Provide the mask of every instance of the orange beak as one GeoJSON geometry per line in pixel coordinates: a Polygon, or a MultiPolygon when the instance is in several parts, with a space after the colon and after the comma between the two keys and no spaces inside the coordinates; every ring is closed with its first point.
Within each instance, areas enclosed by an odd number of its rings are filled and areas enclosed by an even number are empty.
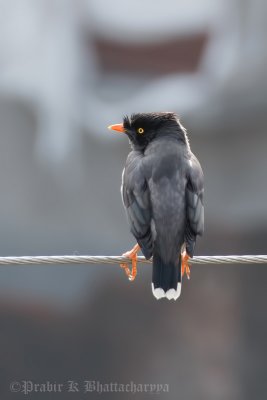
{"type": "Polygon", "coordinates": [[[124,133],[125,131],[123,127],[123,125],[121,122],[120,124],[116,124],[108,126],[108,129],[112,130],[116,130],[117,131],[122,132],[124,133]]]}

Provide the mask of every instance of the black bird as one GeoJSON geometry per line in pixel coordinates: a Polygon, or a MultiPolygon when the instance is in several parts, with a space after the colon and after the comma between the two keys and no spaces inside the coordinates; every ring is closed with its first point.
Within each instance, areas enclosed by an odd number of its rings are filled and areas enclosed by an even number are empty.
{"type": "Polygon", "coordinates": [[[122,177],[122,185],[121,189],[123,202],[131,230],[138,244],[130,251],[124,254],[132,260],[132,271],[124,264],[120,265],[125,268],[130,280],[134,280],[136,273],[136,256],[140,247],[147,260],[153,256],[152,292],[157,299],[164,298],[176,300],[180,296],[182,277],[186,271],[188,279],[190,275],[190,270],[188,264],[188,259],[193,256],[197,235],[202,235],[204,230],[203,183],[203,173],[199,162],[191,151],[186,131],[180,122],[176,114],[171,112],[161,112],[157,113],[139,113],[124,117],[123,123],[109,126],[109,129],[123,132],[128,136],[132,150],[128,156],[122,177]]]}

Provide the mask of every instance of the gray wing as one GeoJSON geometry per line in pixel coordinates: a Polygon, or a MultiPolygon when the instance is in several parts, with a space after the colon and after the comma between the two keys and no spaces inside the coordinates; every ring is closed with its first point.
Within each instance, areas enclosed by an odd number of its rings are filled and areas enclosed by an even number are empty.
{"type": "Polygon", "coordinates": [[[186,189],[186,213],[187,219],[185,235],[185,240],[187,253],[193,258],[194,249],[197,235],[202,235],[204,231],[204,207],[203,203],[204,189],[204,178],[202,169],[196,157],[192,153],[192,156],[189,162],[188,179],[186,189]]]}
{"type": "Polygon", "coordinates": [[[144,255],[147,259],[151,258],[153,249],[153,242],[151,232],[151,216],[150,195],[148,186],[144,175],[142,171],[142,156],[137,152],[133,152],[128,156],[125,168],[123,172],[121,190],[122,198],[131,231],[140,247],[144,255]]]}

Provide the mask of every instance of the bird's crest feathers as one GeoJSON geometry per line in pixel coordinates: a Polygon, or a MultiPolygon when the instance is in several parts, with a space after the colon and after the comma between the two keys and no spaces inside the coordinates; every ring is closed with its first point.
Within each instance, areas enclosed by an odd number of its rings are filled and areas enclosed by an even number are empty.
{"type": "Polygon", "coordinates": [[[145,148],[149,142],[157,136],[162,135],[173,134],[177,134],[178,138],[183,142],[189,147],[189,143],[186,131],[180,122],[178,116],[173,112],[153,112],[149,113],[135,113],[130,116],[125,115],[123,119],[123,124],[125,131],[128,136],[133,147],[141,148],[145,148]]]}

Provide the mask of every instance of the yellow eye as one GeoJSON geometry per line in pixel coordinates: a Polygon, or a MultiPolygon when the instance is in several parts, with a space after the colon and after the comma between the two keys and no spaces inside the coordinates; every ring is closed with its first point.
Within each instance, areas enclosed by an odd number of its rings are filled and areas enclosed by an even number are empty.
{"type": "Polygon", "coordinates": [[[143,134],[144,133],[144,129],[142,128],[138,128],[137,132],[140,134],[143,134]]]}

